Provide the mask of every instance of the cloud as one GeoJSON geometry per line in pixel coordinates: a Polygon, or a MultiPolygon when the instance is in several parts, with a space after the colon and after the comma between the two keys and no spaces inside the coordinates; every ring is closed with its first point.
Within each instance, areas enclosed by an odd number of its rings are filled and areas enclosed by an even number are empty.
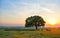
{"type": "Polygon", "coordinates": [[[41,8],[42,10],[47,12],[50,13],[56,13],[50,9],[42,7],[41,8]]]}
{"type": "Polygon", "coordinates": [[[39,4],[31,4],[28,6],[31,6],[31,10],[35,11],[36,12],[44,11],[50,13],[56,13],[54,11],[48,8],[44,7],[43,7],[39,4]]]}
{"type": "MultiPolygon", "coordinates": [[[[28,17],[32,15],[40,15],[44,17],[46,16],[46,18],[48,18],[52,16],[54,17],[57,15],[59,15],[56,13],[56,10],[58,10],[59,8],[57,8],[59,6],[54,3],[47,3],[43,1],[42,2],[38,1],[37,2],[34,0],[35,2],[30,1],[29,3],[28,1],[22,1],[22,2],[19,1],[19,2],[17,2],[15,1],[15,2],[12,2],[10,1],[8,2],[10,6],[9,10],[7,9],[6,10],[2,10],[2,15],[0,15],[0,17],[3,17],[2,19],[4,18],[10,20],[12,19],[14,21],[16,20],[17,21],[25,20],[28,17]],[[10,19],[8,19],[9,17],[10,19]],[[56,15],[53,14],[56,14],[56,15]],[[15,20],[14,20],[15,19],[15,20]]],[[[59,14],[60,14],[60,13],[59,14]]],[[[57,18],[57,17],[56,17],[57,18]]],[[[5,20],[6,21],[6,20],[5,20]]],[[[12,22],[12,21],[11,22],[12,22]]]]}
{"type": "Polygon", "coordinates": [[[32,2],[28,3],[28,2],[22,2],[20,3],[18,2],[18,3],[14,3],[14,2],[9,1],[10,5],[14,8],[11,8],[11,10],[9,10],[9,12],[6,12],[6,17],[7,15],[10,15],[10,16],[15,16],[19,18],[23,17],[23,16],[26,17],[28,15],[29,16],[29,15],[39,14],[39,13],[55,13],[52,9],[56,8],[54,7],[55,4],[50,4],[50,3],[47,4],[47,3],[41,4],[41,3],[31,3],[32,2]],[[53,6],[54,8],[52,8],[53,6]],[[51,7],[52,9],[50,9],[51,7]],[[10,14],[9,12],[11,12],[10,14]],[[8,13],[9,13],[9,14],[8,13]]]}

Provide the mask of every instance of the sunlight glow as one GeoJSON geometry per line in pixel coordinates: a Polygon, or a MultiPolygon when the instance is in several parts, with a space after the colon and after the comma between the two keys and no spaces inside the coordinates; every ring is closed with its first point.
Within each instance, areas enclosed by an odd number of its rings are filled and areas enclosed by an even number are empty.
{"type": "Polygon", "coordinates": [[[49,24],[54,25],[56,24],[56,20],[50,19],[49,22],[49,24]]]}

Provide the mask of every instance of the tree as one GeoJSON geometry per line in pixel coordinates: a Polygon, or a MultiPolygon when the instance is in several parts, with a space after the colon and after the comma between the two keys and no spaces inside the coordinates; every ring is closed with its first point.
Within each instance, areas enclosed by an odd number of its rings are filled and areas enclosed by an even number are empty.
{"type": "Polygon", "coordinates": [[[26,20],[25,27],[30,27],[35,26],[36,28],[37,31],[38,26],[44,26],[45,24],[45,22],[42,17],[38,16],[30,16],[32,17],[28,17],[26,20]]]}

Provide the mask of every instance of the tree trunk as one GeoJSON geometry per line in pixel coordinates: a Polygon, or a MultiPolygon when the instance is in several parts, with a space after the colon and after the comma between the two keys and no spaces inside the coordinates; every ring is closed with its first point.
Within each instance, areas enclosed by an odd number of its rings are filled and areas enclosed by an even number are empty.
{"type": "Polygon", "coordinates": [[[37,31],[37,29],[38,29],[36,24],[35,26],[37,31]]]}

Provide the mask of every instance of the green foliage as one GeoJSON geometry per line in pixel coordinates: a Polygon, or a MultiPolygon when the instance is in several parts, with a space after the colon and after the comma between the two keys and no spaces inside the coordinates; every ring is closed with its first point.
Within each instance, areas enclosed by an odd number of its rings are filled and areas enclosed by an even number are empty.
{"type": "Polygon", "coordinates": [[[37,26],[44,26],[45,24],[45,22],[42,17],[38,16],[30,16],[32,17],[28,17],[26,20],[25,27],[30,27],[35,26],[37,30],[37,26]]]}

